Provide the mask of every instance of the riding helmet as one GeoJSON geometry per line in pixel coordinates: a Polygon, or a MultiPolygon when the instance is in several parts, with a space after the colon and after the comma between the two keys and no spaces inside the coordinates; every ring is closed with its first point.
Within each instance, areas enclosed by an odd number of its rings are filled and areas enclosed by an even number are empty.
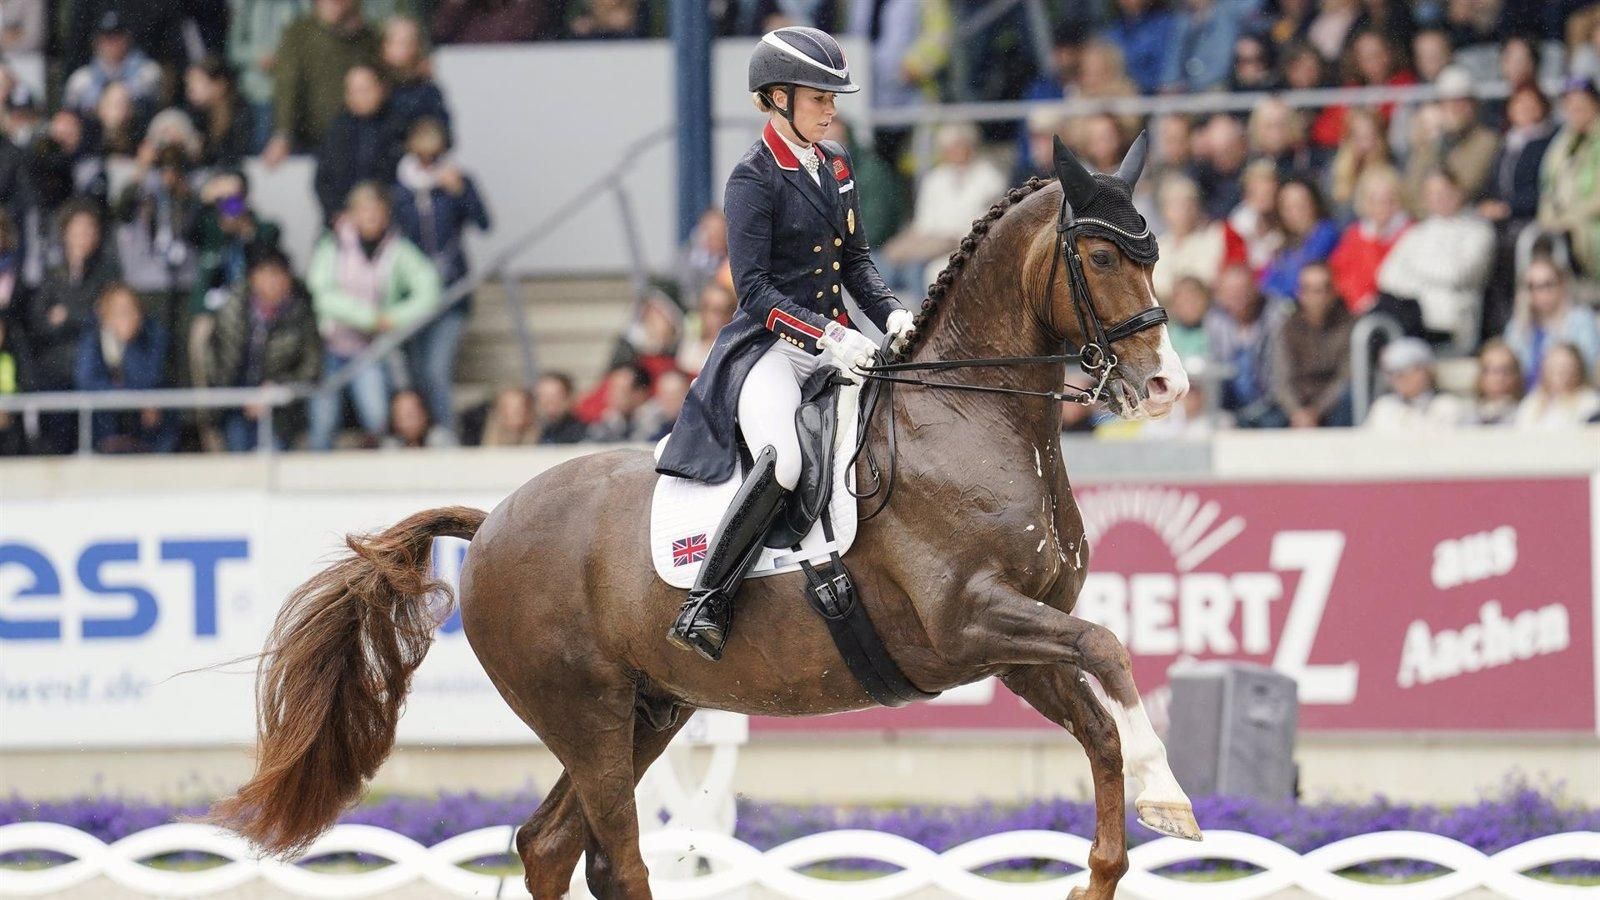
{"type": "Polygon", "coordinates": [[[750,58],[748,74],[749,90],[753,93],[763,92],[773,85],[796,85],[837,93],[852,93],[861,90],[851,79],[848,65],[843,50],[832,36],[816,28],[790,25],[765,34],[750,58]]]}

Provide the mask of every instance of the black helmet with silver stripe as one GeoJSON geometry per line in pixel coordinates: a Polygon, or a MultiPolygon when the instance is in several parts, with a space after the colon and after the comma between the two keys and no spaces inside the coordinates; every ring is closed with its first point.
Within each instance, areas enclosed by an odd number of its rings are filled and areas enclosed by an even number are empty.
{"type": "Polygon", "coordinates": [[[842,49],[833,37],[819,29],[801,26],[789,26],[765,34],[750,58],[748,73],[749,90],[753,93],[765,93],[769,87],[795,85],[838,93],[853,93],[861,89],[851,79],[848,64],[842,49]]]}

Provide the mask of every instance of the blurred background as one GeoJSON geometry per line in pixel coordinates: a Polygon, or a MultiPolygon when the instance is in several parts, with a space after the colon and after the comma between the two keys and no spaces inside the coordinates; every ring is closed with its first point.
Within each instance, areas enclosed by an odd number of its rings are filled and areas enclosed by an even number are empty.
{"type": "MultiPolygon", "coordinates": [[[[1600,3],[1427,0],[0,0],[0,799],[0,822],[63,821],[110,841],[178,815],[244,779],[253,732],[250,665],[188,673],[257,652],[281,597],[338,547],[338,538],[444,502],[490,507],[530,476],[603,444],[646,444],[666,434],[718,331],[738,305],[728,270],[721,184],[763,125],[745,90],[745,62],[760,33],[793,23],[838,34],[863,92],[842,98],[831,135],[851,150],[873,255],[902,300],[914,309],[972,222],[1009,189],[1051,174],[1051,140],[1060,135],[1090,167],[1111,172],[1141,129],[1153,147],[1136,199],[1161,241],[1153,282],[1194,388],[1171,418],[1142,424],[1065,404],[1061,439],[1094,550],[1079,611],[1122,637],[1181,777],[1202,802],[1200,824],[1262,833],[1301,852],[1363,830],[1435,830],[1489,853],[1544,834],[1600,830],[1599,618],[1600,392],[1600,3]]],[[[718,746],[737,746],[720,821],[757,847],[845,824],[903,833],[939,851],[980,834],[1034,826],[1087,835],[1088,768],[1075,741],[988,681],[914,707],[802,721],[742,720],[687,757],[703,766],[718,746]]],[[[453,621],[445,623],[377,788],[387,804],[361,811],[426,844],[466,829],[520,822],[559,770],[488,685],[453,621]]],[[[466,545],[442,539],[433,565],[450,579],[466,545]]]]}

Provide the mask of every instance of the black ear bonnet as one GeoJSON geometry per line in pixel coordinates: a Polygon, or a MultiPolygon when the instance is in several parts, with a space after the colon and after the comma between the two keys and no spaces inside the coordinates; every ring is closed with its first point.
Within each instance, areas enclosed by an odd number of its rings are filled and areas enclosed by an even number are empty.
{"type": "Polygon", "coordinates": [[[1116,176],[1089,171],[1057,137],[1056,142],[1056,170],[1062,184],[1066,207],[1065,223],[1074,230],[1110,241],[1132,260],[1141,265],[1153,264],[1158,258],[1157,242],[1146,221],[1134,205],[1132,192],[1143,166],[1146,144],[1145,135],[1141,134],[1130,149],[1116,176]]]}

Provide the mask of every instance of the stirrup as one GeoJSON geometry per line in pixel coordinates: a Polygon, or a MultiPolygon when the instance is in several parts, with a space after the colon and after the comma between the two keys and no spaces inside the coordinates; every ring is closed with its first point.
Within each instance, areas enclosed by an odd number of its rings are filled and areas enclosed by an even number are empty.
{"type": "Polygon", "coordinates": [[[698,597],[693,592],[684,603],[667,633],[668,642],[679,648],[692,651],[708,661],[715,662],[720,660],[726,642],[728,627],[731,622],[731,600],[715,589],[703,592],[698,597]],[[712,607],[720,602],[724,607],[720,618],[712,607]],[[715,637],[703,633],[715,628],[715,637]],[[727,619],[727,623],[716,621],[717,618],[727,619]]]}

